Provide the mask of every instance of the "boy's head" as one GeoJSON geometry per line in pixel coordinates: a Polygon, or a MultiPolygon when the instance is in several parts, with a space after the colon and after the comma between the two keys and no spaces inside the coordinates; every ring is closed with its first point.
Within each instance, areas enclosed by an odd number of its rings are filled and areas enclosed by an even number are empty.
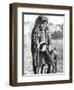
{"type": "Polygon", "coordinates": [[[48,18],[42,15],[40,15],[36,20],[36,25],[39,25],[41,29],[42,30],[43,30],[47,27],[48,23],[48,18]]]}

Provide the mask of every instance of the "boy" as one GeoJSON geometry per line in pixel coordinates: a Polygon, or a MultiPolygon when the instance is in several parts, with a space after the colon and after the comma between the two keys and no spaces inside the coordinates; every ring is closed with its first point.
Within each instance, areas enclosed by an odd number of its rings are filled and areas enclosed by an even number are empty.
{"type": "Polygon", "coordinates": [[[40,54],[43,59],[44,57],[44,62],[43,60],[44,63],[42,65],[41,73],[55,73],[57,70],[57,60],[56,62],[57,58],[57,54],[56,49],[54,46],[53,48],[51,43],[49,46],[49,50],[48,51],[46,43],[44,43],[40,45],[40,54]]]}

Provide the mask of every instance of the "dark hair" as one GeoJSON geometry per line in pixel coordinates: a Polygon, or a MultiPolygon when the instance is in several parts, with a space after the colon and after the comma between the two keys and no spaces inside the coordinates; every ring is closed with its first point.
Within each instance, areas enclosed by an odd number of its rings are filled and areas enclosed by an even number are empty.
{"type": "Polygon", "coordinates": [[[48,24],[48,18],[42,15],[41,15],[37,17],[35,24],[40,24],[44,22],[47,22],[48,24]]]}

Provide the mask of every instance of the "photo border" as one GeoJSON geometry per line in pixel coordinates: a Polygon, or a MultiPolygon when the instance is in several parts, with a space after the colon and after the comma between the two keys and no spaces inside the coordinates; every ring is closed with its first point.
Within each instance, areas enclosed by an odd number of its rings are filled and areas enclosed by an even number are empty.
{"type": "Polygon", "coordinates": [[[38,85],[53,84],[58,84],[62,83],[60,84],[65,83],[72,83],[72,7],[71,6],[67,6],[55,5],[49,5],[35,4],[21,3],[14,3],[9,5],[11,6],[9,7],[10,11],[10,26],[9,24],[10,28],[10,38],[9,36],[10,40],[9,42],[10,44],[10,48],[9,46],[10,50],[10,64],[9,62],[10,68],[10,72],[9,75],[10,73],[9,84],[12,86],[23,86],[34,85],[38,85]],[[32,82],[28,82],[18,83],[17,80],[17,31],[18,33],[17,28],[17,20],[18,22],[17,17],[17,9],[18,7],[22,7],[26,8],[24,7],[38,8],[53,9],[65,10],[63,9],[68,10],[70,11],[69,15],[70,14],[69,20],[70,20],[69,24],[70,26],[69,31],[70,35],[69,42],[69,50],[70,48],[69,56],[70,54],[69,60],[69,64],[70,62],[69,67],[70,65],[69,70],[70,70],[69,77],[71,79],[67,80],[63,80],[51,81],[46,81],[32,82]]]}

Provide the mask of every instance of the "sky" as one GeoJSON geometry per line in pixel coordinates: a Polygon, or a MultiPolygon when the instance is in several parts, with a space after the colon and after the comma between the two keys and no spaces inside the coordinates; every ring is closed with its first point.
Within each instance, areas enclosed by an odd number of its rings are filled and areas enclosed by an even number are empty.
{"type": "MultiPolygon", "coordinates": [[[[46,16],[48,19],[49,24],[50,23],[57,24],[63,24],[64,22],[64,16],[46,16]]],[[[34,23],[36,19],[39,15],[24,15],[24,22],[33,22],[34,23]]]]}

